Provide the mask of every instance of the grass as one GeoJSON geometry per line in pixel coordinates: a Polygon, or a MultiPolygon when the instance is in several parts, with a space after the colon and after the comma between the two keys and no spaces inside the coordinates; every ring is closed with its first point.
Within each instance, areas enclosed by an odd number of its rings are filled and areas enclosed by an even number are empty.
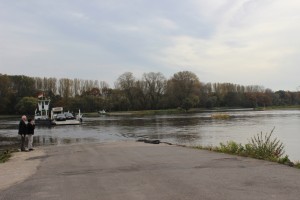
{"type": "Polygon", "coordinates": [[[272,138],[272,135],[275,128],[273,128],[270,133],[263,134],[262,132],[252,137],[247,144],[243,145],[239,143],[233,141],[229,141],[226,143],[220,143],[220,145],[215,147],[211,146],[205,147],[198,146],[194,148],[202,149],[219,152],[253,158],[265,160],[296,167],[296,168],[300,168],[300,162],[295,163],[291,162],[288,156],[283,154],[285,153],[284,146],[282,142],[276,138],[272,138]]]}
{"type": "Polygon", "coordinates": [[[0,163],[3,163],[7,161],[11,157],[12,153],[17,151],[18,150],[19,142],[20,142],[18,138],[16,137],[6,137],[0,136],[0,163]]]}
{"type": "Polygon", "coordinates": [[[15,152],[15,150],[3,150],[5,151],[0,151],[0,163],[3,163],[9,160],[9,159],[12,155],[13,152],[15,152]]]}
{"type": "Polygon", "coordinates": [[[0,119],[4,119],[13,118],[21,118],[21,116],[19,115],[0,115],[0,119]]]}
{"type": "Polygon", "coordinates": [[[296,109],[300,109],[300,105],[294,105],[290,106],[275,106],[261,107],[257,107],[260,108],[264,108],[264,110],[274,110],[289,109],[293,109],[291,110],[296,109]]]}
{"type": "Polygon", "coordinates": [[[225,120],[230,119],[230,115],[226,114],[221,114],[217,113],[219,114],[212,114],[211,117],[213,119],[221,120],[225,120]]]}
{"type": "Polygon", "coordinates": [[[298,162],[295,162],[294,167],[300,169],[300,161],[296,161],[298,162]]]}

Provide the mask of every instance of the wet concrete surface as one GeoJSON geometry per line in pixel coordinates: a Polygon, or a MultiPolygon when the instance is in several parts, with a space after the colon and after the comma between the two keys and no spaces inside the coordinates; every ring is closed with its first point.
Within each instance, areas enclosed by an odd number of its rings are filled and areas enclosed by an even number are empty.
{"type": "Polygon", "coordinates": [[[120,142],[116,143],[75,145],[47,147],[43,149],[44,155],[31,159],[39,159],[41,163],[36,173],[23,182],[0,191],[0,199],[21,199],[25,200],[40,199],[100,199],[107,200],[114,199],[131,200],[152,199],[166,200],[199,199],[203,200],[226,199],[234,200],[273,199],[299,199],[300,193],[300,170],[269,162],[205,151],[163,144],[148,144],[133,142],[120,142]]]}

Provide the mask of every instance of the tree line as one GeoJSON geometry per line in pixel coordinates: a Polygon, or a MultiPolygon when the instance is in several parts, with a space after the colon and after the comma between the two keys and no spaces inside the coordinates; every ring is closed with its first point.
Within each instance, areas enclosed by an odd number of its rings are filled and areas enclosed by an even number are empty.
{"type": "Polygon", "coordinates": [[[195,73],[188,71],[181,71],[176,73],[168,79],[161,73],[157,72],[144,73],[141,78],[136,78],[131,72],[127,72],[120,75],[112,88],[105,81],[61,78],[62,79],[52,78],[31,77],[25,76],[0,74],[0,114],[18,114],[22,113],[33,114],[37,104],[37,96],[42,93],[51,99],[51,107],[63,106],[66,110],[75,111],[79,109],[83,112],[93,112],[101,110],[112,111],[145,110],[180,108],[187,110],[191,108],[237,107],[249,108],[275,106],[299,105],[300,101],[300,93],[280,90],[275,92],[258,85],[245,86],[231,83],[202,83],[195,73]]]}

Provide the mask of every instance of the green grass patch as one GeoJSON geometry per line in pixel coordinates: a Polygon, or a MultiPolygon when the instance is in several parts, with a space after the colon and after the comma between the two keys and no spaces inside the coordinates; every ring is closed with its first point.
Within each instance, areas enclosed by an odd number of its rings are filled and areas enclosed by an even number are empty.
{"type": "Polygon", "coordinates": [[[258,109],[260,108],[264,110],[287,110],[285,109],[291,110],[300,109],[300,105],[294,105],[290,106],[276,106],[262,107],[258,107],[258,109]]]}
{"type": "Polygon", "coordinates": [[[294,163],[290,161],[289,156],[285,155],[284,146],[282,142],[276,138],[272,138],[272,133],[273,135],[274,127],[270,133],[263,134],[262,132],[252,137],[247,144],[243,145],[239,143],[233,141],[229,141],[226,143],[222,143],[218,146],[210,146],[206,147],[198,146],[194,148],[202,149],[219,152],[247,157],[250,157],[258,159],[266,160],[283,164],[296,167],[296,168],[300,168],[300,163],[298,162],[294,163]]]}
{"type": "Polygon", "coordinates": [[[294,164],[295,168],[296,168],[300,169],[300,161],[295,162],[295,166],[294,164]]]}
{"type": "Polygon", "coordinates": [[[4,119],[13,118],[20,118],[21,120],[21,115],[0,115],[0,119],[4,119]]]}
{"type": "Polygon", "coordinates": [[[9,160],[9,158],[13,155],[11,154],[17,150],[12,150],[14,149],[10,150],[6,150],[0,151],[0,163],[3,163],[9,160]]]}

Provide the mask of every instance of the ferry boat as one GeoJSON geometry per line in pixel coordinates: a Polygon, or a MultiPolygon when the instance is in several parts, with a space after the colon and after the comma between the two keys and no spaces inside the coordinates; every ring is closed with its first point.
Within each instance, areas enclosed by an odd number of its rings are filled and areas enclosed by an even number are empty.
{"type": "Polygon", "coordinates": [[[79,109],[79,113],[74,116],[71,112],[65,112],[63,111],[63,107],[55,107],[51,109],[52,124],[55,125],[78,125],[82,123],[82,115],[79,109]]]}
{"type": "Polygon", "coordinates": [[[52,125],[52,121],[50,117],[49,116],[49,110],[50,102],[51,100],[43,96],[39,96],[38,99],[38,107],[35,111],[35,117],[34,115],[35,124],[38,125],[48,125],[48,126],[52,125]]]}
{"type": "Polygon", "coordinates": [[[74,115],[72,113],[68,112],[64,112],[63,107],[56,107],[52,108],[50,113],[49,114],[50,104],[50,99],[43,96],[39,96],[38,101],[38,109],[35,110],[35,117],[34,117],[36,126],[37,125],[45,125],[49,126],[54,125],[78,125],[82,123],[82,115],[79,110],[78,114],[74,115]]]}

